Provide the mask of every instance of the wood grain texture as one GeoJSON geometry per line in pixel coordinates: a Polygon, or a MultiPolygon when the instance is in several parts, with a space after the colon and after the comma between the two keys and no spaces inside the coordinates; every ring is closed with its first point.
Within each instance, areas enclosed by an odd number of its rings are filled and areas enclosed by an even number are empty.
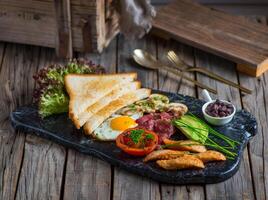
{"type": "Polygon", "coordinates": [[[195,3],[193,3],[189,0],[178,0],[173,3],[160,9],[154,21],[154,28],[161,32],[163,32],[170,35],[170,37],[206,51],[224,57],[244,66],[249,66],[254,69],[255,74],[250,74],[255,76],[259,75],[268,69],[268,28],[254,23],[249,22],[240,17],[234,16],[213,10],[195,3]],[[170,24],[174,24],[171,27],[170,24]]]}
{"type": "MultiPolygon", "coordinates": [[[[204,4],[221,4],[219,5],[226,4],[230,4],[235,5],[240,4],[245,5],[249,4],[250,5],[254,4],[257,5],[266,5],[267,3],[267,1],[265,0],[193,0],[195,1],[204,4]]],[[[164,4],[172,2],[172,0],[152,0],[150,1],[154,4],[164,4]]]]}
{"type": "Polygon", "coordinates": [[[253,94],[249,96],[243,96],[242,99],[243,108],[250,112],[257,118],[258,126],[259,133],[252,140],[249,145],[249,150],[250,160],[252,171],[253,181],[256,197],[256,199],[265,199],[268,193],[267,182],[268,184],[268,176],[267,172],[268,168],[268,158],[267,143],[268,139],[267,135],[268,125],[268,97],[267,92],[268,77],[266,73],[257,79],[251,78],[245,77],[247,76],[241,74],[239,75],[240,83],[248,87],[254,88],[253,94]]]}
{"type": "MultiPolygon", "coordinates": [[[[203,186],[176,186],[161,184],[161,198],[163,199],[174,200],[179,199],[200,200],[205,199],[204,188],[203,186]]],[[[194,85],[190,82],[188,82],[173,74],[162,70],[159,73],[159,89],[162,90],[172,92],[177,92],[183,94],[192,96],[196,96],[196,89],[194,85]]],[[[168,51],[173,50],[178,55],[186,62],[190,65],[194,65],[193,53],[193,49],[191,47],[180,44],[177,42],[158,39],[157,51],[158,59],[166,63],[170,63],[166,57],[168,51]]],[[[185,73],[186,76],[193,78],[195,77],[195,74],[185,73]]]]}
{"type": "Polygon", "coordinates": [[[102,200],[106,200],[110,199],[111,175],[111,168],[109,164],[105,162],[91,156],[84,155],[74,150],[69,149],[68,152],[68,156],[64,189],[64,199],[69,200],[76,200],[74,199],[81,200],[91,199],[102,200]]]}
{"type": "MultiPolygon", "coordinates": [[[[63,57],[71,57],[72,51],[84,51],[89,49],[93,52],[100,52],[108,45],[111,40],[118,32],[118,23],[114,16],[114,12],[110,12],[111,15],[109,19],[105,19],[105,0],[92,0],[88,1],[70,0],[56,1],[48,0],[26,0],[22,1],[18,0],[0,0],[0,31],[1,29],[0,40],[3,41],[14,42],[26,44],[37,45],[47,47],[56,48],[59,55],[63,57]],[[85,47],[89,46],[92,48],[85,49],[85,47]],[[83,44],[87,42],[87,46],[83,44]]],[[[109,9],[113,10],[110,6],[109,9]]]]}
{"type": "Polygon", "coordinates": [[[55,0],[54,2],[55,8],[55,12],[56,16],[58,37],[56,39],[56,52],[59,57],[66,58],[72,58],[73,54],[72,39],[71,20],[70,0],[55,0]]]}
{"type": "MultiPolygon", "coordinates": [[[[138,176],[117,168],[115,168],[114,173],[114,178],[113,199],[120,200],[135,200],[140,199],[147,200],[151,199],[160,200],[159,184],[149,179],[138,176]]],[[[136,71],[138,74],[138,79],[142,81],[143,87],[158,88],[157,81],[157,73],[150,70],[145,70],[136,64],[131,57],[132,53],[134,49],[139,48],[146,49],[152,53],[156,52],[156,45],[154,40],[150,38],[143,39],[138,41],[127,41],[122,37],[120,37],[118,43],[118,72],[127,72],[136,71]]]]}
{"type": "Polygon", "coordinates": [[[9,122],[9,113],[14,110],[17,106],[31,103],[32,92],[34,84],[32,80],[27,75],[36,70],[37,61],[33,59],[38,56],[39,48],[35,47],[29,47],[18,45],[7,44],[5,50],[3,51],[4,44],[1,42],[0,48],[1,48],[0,52],[5,53],[0,56],[4,55],[0,62],[1,63],[0,82],[1,93],[0,96],[0,151],[1,155],[0,174],[0,199],[14,199],[15,197],[17,186],[17,182],[19,178],[24,150],[23,152],[25,138],[25,134],[20,132],[16,133],[12,128],[9,122]]]}
{"type": "Polygon", "coordinates": [[[243,15],[247,16],[256,15],[267,15],[268,5],[268,4],[263,4],[259,3],[261,4],[224,4],[220,5],[216,4],[211,4],[205,5],[217,10],[218,10],[235,15],[243,15]]]}
{"type": "MultiPolygon", "coordinates": [[[[226,181],[221,183],[216,184],[206,185],[206,198],[211,200],[218,199],[247,199],[251,200],[255,198],[254,195],[252,181],[250,166],[247,148],[245,148],[242,161],[238,172],[232,177],[226,181]]],[[[215,73],[219,74],[237,83],[237,77],[235,69],[232,65],[235,65],[231,62],[217,57],[213,57],[201,51],[196,51],[195,55],[196,59],[196,66],[204,67],[210,70],[215,73]]],[[[202,75],[197,74],[197,80],[198,80],[217,89],[218,95],[213,98],[225,99],[231,102],[239,109],[241,108],[240,94],[238,89],[230,87],[226,85],[208,78],[202,75]]],[[[198,90],[198,97],[200,98],[200,94],[201,90],[198,90]]]]}
{"type": "Polygon", "coordinates": [[[1,32],[0,36],[0,40],[20,43],[31,44],[50,47],[55,47],[56,29],[56,24],[53,3],[52,1],[39,1],[27,0],[23,1],[17,0],[0,0],[0,28],[1,32]]]}
{"type": "MultiPolygon", "coordinates": [[[[258,126],[259,133],[253,139],[249,144],[249,155],[252,171],[254,190],[256,197],[258,200],[267,198],[268,190],[267,186],[268,184],[268,176],[267,172],[268,168],[268,151],[267,147],[268,143],[268,137],[267,133],[268,127],[268,94],[267,90],[268,84],[268,75],[266,72],[265,74],[258,78],[259,79],[248,77],[242,74],[239,74],[239,79],[240,83],[246,86],[254,89],[252,95],[246,96],[242,96],[242,104],[245,109],[253,114],[257,118],[258,126]]],[[[265,17],[255,17],[250,20],[266,25],[268,25],[265,17]]]]}
{"type": "MultiPolygon", "coordinates": [[[[61,191],[61,184],[63,175],[65,158],[65,148],[54,143],[50,141],[42,139],[38,137],[27,134],[25,142],[23,162],[21,169],[20,176],[17,188],[16,199],[20,200],[23,199],[60,199],[61,191]]],[[[53,50],[44,48],[40,52],[40,56],[36,55],[30,58],[23,60],[19,60],[19,67],[20,65],[23,71],[27,65],[27,62],[32,62],[32,65],[28,66],[31,70],[30,72],[22,72],[26,80],[31,82],[31,88],[28,89],[32,92],[26,95],[31,98],[34,84],[32,77],[33,73],[35,73],[38,68],[46,66],[52,62],[56,62],[55,55],[53,50]]],[[[21,88],[17,86],[18,90],[22,91],[26,88],[22,82],[21,84],[21,88]]],[[[38,53],[35,49],[26,51],[28,53],[38,53]]],[[[19,95],[23,97],[23,94],[19,95]]]]}
{"type": "Polygon", "coordinates": [[[73,35],[73,46],[76,51],[84,52],[90,49],[92,50],[89,52],[102,52],[103,48],[107,47],[112,38],[118,33],[118,24],[116,20],[111,20],[105,19],[105,0],[97,0],[85,1],[71,0],[71,20],[73,35]],[[91,47],[85,50],[85,44],[86,42],[91,44],[86,44],[91,47]],[[106,28],[109,27],[109,29],[106,28]]]}
{"type": "Polygon", "coordinates": [[[24,158],[17,190],[16,199],[20,200],[37,199],[51,199],[56,200],[60,199],[61,189],[61,183],[63,175],[63,167],[65,160],[65,148],[54,143],[50,141],[42,139],[38,137],[31,135],[27,135],[25,143],[24,158]]]}
{"type": "Polygon", "coordinates": [[[4,50],[5,51],[6,44],[2,42],[0,42],[0,69],[1,71],[4,54],[4,50]]]}

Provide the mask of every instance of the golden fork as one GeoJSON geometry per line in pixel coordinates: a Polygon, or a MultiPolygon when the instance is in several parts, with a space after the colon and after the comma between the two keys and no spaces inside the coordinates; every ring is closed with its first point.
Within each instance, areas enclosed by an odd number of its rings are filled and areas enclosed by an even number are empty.
{"type": "Polygon", "coordinates": [[[198,67],[192,67],[190,66],[177,56],[177,54],[173,51],[169,51],[167,55],[167,57],[171,62],[177,66],[177,68],[183,72],[198,72],[208,76],[209,77],[221,82],[239,89],[244,92],[250,94],[252,93],[252,91],[240,85],[226,79],[216,74],[211,72],[208,70],[204,68],[198,67]]]}

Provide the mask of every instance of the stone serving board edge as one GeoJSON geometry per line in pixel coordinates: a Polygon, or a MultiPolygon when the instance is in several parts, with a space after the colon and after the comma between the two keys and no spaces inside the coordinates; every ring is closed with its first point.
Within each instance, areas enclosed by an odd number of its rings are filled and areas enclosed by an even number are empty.
{"type": "MultiPolygon", "coordinates": [[[[77,151],[97,157],[127,171],[143,176],[148,177],[159,182],[174,184],[204,184],[221,182],[229,178],[235,174],[239,168],[240,162],[242,158],[244,148],[248,142],[257,132],[257,123],[255,118],[249,113],[243,110],[237,111],[232,122],[223,126],[214,128],[225,135],[239,141],[240,143],[235,150],[238,156],[233,160],[229,160],[221,162],[207,163],[205,169],[199,170],[187,169],[189,170],[183,170],[169,171],[161,169],[154,162],[148,163],[143,163],[141,158],[133,157],[126,154],[116,147],[115,142],[101,142],[86,136],[82,134],[82,130],[77,130],[73,125],[67,114],[56,115],[43,119],[39,117],[36,107],[30,105],[17,108],[10,116],[12,125],[15,129],[31,133],[58,143],[70,148],[76,149],[77,151]]],[[[178,94],[165,92],[157,90],[153,90],[153,93],[160,93],[168,96],[171,102],[180,102],[186,104],[188,107],[190,112],[203,119],[201,108],[205,102],[195,98],[178,94]]]]}

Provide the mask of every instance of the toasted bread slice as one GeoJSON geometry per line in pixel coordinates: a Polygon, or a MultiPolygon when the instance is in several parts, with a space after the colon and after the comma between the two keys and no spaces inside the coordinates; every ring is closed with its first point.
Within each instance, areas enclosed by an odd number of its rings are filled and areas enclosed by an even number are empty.
{"type": "Polygon", "coordinates": [[[95,103],[87,108],[85,111],[78,115],[78,120],[75,120],[74,123],[77,129],[78,128],[79,129],[81,127],[86,123],[86,121],[90,119],[90,117],[96,113],[102,108],[107,105],[112,101],[117,99],[119,97],[129,92],[137,89],[141,87],[141,83],[137,81],[133,82],[125,83],[118,85],[117,86],[117,87],[105,96],[95,103]]]}
{"type": "Polygon", "coordinates": [[[95,129],[104,121],[110,116],[118,110],[126,106],[135,102],[136,101],[146,98],[150,95],[151,91],[150,89],[143,88],[141,89],[135,90],[123,95],[117,99],[111,102],[106,106],[96,113],[85,123],[84,128],[85,134],[89,135],[92,134],[95,129]]]}
{"type": "Polygon", "coordinates": [[[137,73],[122,73],[120,74],[107,74],[103,75],[89,74],[84,75],[78,74],[70,74],[65,76],[64,80],[66,89],[70,97],[69,108],[69,114],[70,118],[74,121],[78,120],[78,115],[86,110],[90,106],[97,102],[101,98],[108,94],[112,90],[117,87],[118,84],[124,83],[131,82],[137,78],[137,73]]]}

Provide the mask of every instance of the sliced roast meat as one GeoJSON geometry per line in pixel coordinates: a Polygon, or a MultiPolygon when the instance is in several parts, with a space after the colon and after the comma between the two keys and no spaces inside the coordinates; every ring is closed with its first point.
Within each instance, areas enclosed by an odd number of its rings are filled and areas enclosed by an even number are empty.
{"type": "Polygon", "coordinates": [[[171,121],[163,119],[158,119],[160,120],[156,120],[154,124],[154,132],[156,132],[158,134],[159,138],[159,144],[161,144],[163,140],[163,139],[168,138],[170,138],[171,135],[174,134],[175,130],[173,124],[172,126],[171,121]]]}
{"type": "Polygon", "coordinates": [[[151,130],[158,134],[159,138],[159,144],[161,144],[164,138],[170,138],[170,137],[175,131],[175,129],[171,122],[171,121],[173,118],[173,117],[170,113],[164,112],[160,113],[153,113],[145,115],[135,121],[138,123],[139,127],[141,127],[148,130],[151,130]]]}
{"type": "Polygon", "coordinates": [[[136,124],[137,122],[140,128],[141,127],[145,129],[153,131],[154,127],[154,119],[153,115],[149,114],[148,115],[144,115],[144,116],[136,120],[136,124]]]}
{"type": "Polygon", "coordinates": [[[156,116],[158,114],[160,117],[160,119],[171,120],[172,120],[174,116],[173,117],[172,113],[163,112],[161,113],[155,113],[156,116]]]}

